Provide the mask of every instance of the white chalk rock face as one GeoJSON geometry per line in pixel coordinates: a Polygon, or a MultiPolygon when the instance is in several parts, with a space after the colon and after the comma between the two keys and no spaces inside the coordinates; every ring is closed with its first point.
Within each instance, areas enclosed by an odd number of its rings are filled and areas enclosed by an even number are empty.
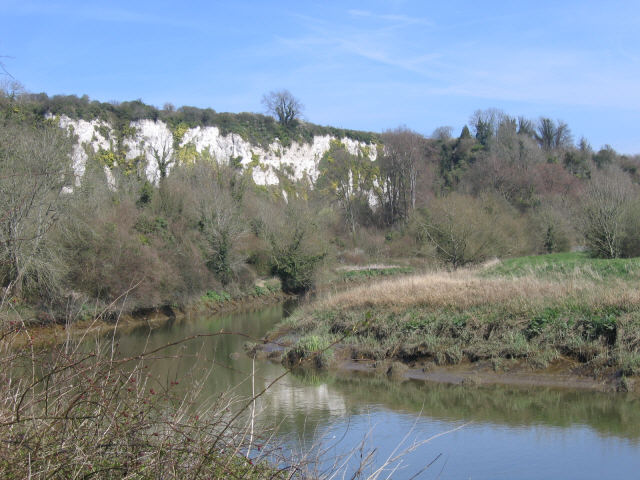
{"type": "Polygon", "coordinates": [[[74,120],[66,116],[62,116],[59,121],[60,127],[68,131],[77,136],[77,142],[73,148],[72,155],[73,167],[77,182],[84,174],[86,163],[88,157],[86,148],[91,148],[95,153],[101,148],[108,150],[110,146],[111,135],[112,129],[107,123],[99,120],[85,121],[87,120],[74,120]],[[107,138],[100,132],[107,132],[107,138]]]}
{"type": "MultiPolygon", "coordinates": [[[[255,182],[261,185],[274,185],[279,183],[279,175],[285,175],[292,180],[307,178],[313,183],[318,179],[318,165],[322,157],[329,149],[332,141],[335,137],[327,135],[314,137],[312,143],[302,143],[294,142],[285,148],[277,139],[266,148],[252,144],[236,134],[221,135],[219,128],[213,126],[192,128],[186,131],[179,146],[193,145],[198,153],[208,151],[219,162],[228,162],[232,159],[239,159],[242,166],[246,169],[250,168],[255,182]]],[[[150,181],[157,182],[160,177],[160,164],[174,154],[174,137],[168,126],[163,121],[153,121],[148,119],[130,123],[136,132],[134,137],[125,139],[124,143],[128,149],[126,157],[130,159],[143,155],[146,161],[145,174],[150,181]]],[[[73,131],[79,140],[73,151],[74,171],[79,179],[84,173],[89,149],[98,152],[100,148],[109,149],[115,143],[112,126],[100,121],[73,120],[63,115],[60,119],[60,127],[73,131]],[[103,132],[108,132],[105,138],[103,132]]],[[[376,149],[374,144],[369,144],[348,138],[339,139],[350,153],[355,154],[367,151],[372,162],[376,159],[376,149]]]]}
{"type": "Polygon", "coordinates": [[[148,179],[156,184],[160,177],[159,163],[173,155],[173,135],[171,131],[164,122],[145,119],[131,123],[131,127],[135,128],[136,134],[134,138],[127,138],[124,143],[129,149],[126,156],[128,160],[144,154],[146,160],[146,168],[145,173],[148,179]]]}

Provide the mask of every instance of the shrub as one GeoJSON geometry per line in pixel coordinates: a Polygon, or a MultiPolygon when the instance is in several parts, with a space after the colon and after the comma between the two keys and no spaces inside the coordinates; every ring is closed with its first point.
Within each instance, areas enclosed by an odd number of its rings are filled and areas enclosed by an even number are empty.
{"type": "Polygon", "coordinates": [[[638,194],[627,175],[619,170],[610,169],[606,174],[598,172],[582,196],[582,205],[580,219],[580,225],[586,241],[587,247],[593,256],[601,258],[616,258],[629,255],[637,249],[638,243],[633,236],[638,225],[638,213],[631,208],[633,204],[638,202],[638,194]]]}
{"type": "Polygon", "coordinates": [[[272,479],[299,478],[294,474],[302,465],[280,468],[275,465],[293,465],[292,459],[283,458],[276,445],[271,445],[268,432],[240,434],[246,427],[242,414],[251,407],[253,398],[239,399],[223,394],[206,402],[206,406],[198,407],[202,377],[188,375],[180,381],[191,383],[184,389],[174,377],[157,377],[148,371],[148,358],[141,353],[126,359],[113,359],[113,345],[89,347],[95,343],[89,340],[83,347],[67,344],[41,350],[23,349],[11,344],[17,333],[4,323],[6,311],[0,301],[0,362],[4,367],[0,373],[0,417],[4,426],[0,431],[0,475],[6,479],[83,478],[101,479],[130,478],[176,478],[209,479],[215,478],[272,479]]]}
{"type": "Polygon", "coordinates": [[[315,254],[309,254],[303,251],[300,247],[300,238],[296,235],[290,243],[282,248],[275,248],[273,254],[273,260],[272,273],[281,280],[283,292],[299,294],[303,293],[311,289],[314,283],[314,276],[318,263],[325,257],[325,253],[315,254]]]}
{"type": "Polygon", "coordinates": [[[63,192],[73,181],[70,156],[71,142],[67,135],[57,127],[47,126],[37,129],[27,125],[8,123],[0,126],[0,212],[0,286],[6,287],[11,294],[30,296],[35,299],[54,298],[61,287],[64,266],[59,263],[58,245],[51,242],[51,232],[63,212],[68,196],[63,192]]]}
{"type": "Polygon", "coordinates": [[[282,290],[287,293],[301,294],[311,289],[314,284],[316,271],[320,263],[327,255],[327,246],[319,234],[320,227],[319,222],[305,204],[290,203],[286,210],[285,215],[274,216],[266,223],[268,231],[266,233],[270,242],[271,266],[271,272],[280,279],[282,290]]]}
{"type": "Polygon", "coordinates": [[[423,212],[423,221],[418,220],[418,239],[434,246],[438,257],[444,262],[456,268],[472,263],[481,262],[492,256],[500,256],[520,252],[523,248],[522,227],[510,212],[510,207],[498,199],[491,197],[485,197],[479,200],[469,196],[456,193],[451,193],[445,197],[439,198],[430,204],[428,210],[423,212]]]}

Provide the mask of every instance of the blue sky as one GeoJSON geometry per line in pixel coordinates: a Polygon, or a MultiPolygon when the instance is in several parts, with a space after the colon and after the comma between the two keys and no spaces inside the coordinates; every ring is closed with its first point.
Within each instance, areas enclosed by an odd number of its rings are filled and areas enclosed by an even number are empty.
{"type": "Polygon", "coordinates": [[[584,135],[596,149],[608,142],[622,153],[640,153],[640,1],[446,1],[200,1],[62,1],[0,0],[0,54],[7,70],[31,92],[86,94],[101,101],[138,99],[161,107],[165,103],[211,107],[218,111],[262,111],[261,96],[272,89],[287,88],[305,104],[305,117],[314,123],[377,131],[404,125],[428,136],[438,126],[450,125],[457,134],[475,109],[494,107],[512,114],[537,118],[542,115],[568,122],[576,139],[584,135]]]}

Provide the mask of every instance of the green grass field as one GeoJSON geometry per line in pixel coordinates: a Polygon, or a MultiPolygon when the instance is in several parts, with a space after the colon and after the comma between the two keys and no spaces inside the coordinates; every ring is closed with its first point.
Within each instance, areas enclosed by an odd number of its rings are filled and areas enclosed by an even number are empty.
{"type": "Polygon", "coordinates": [[[626,281],[640,280],[640,258],[624,259],[603,259],[593,258],[583,252],[573,252],[571,253],[561,253],[513,258],[504,260],[497,265],[491,267],[481,273],[482,276],[493,277],[506,277],[510,276],[517,277],[532,275],[543,278],[559,279],[578,276],[582,278],[597,281],[606,281],[614,278],[626,281]]]}

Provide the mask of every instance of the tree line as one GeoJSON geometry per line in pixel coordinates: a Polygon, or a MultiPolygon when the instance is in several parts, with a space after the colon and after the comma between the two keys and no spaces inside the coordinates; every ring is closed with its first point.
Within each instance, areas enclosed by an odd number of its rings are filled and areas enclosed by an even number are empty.
{"type": "Polygon", "coordinates": [[[495,109],[476,111],[457,137],[452,136],[450,127],[440,127],[428,138],[404,127],[382,132],[376,163],[365,162],[336,142],[323,158],[318,185],[320,191],[330,191],[341,210],[346,227],[354,235],[358,226],[389,230],[413,239],[431,255],[455,267],[497,256],[561,251],[573,248],[584,248],[596,256],[608,258],[640,255],[638,241],[639,156],[619,155],[609,144],[595,151],[584,137],[575,143],[568,124],[543,117],[535,121],[523,117],[515,118],[495,109]]]}
{"type": "MultiPolygon", "coordinates": [[[[414,262],[441,263],[455,268],[494,257],[587,248],[593,255],[609,258],[640,255],[639,157],[620,155],[607,145],[595,152],[584,138],[575,143],[565,122],[542,118],[536,121],[511,117],[497,110],[476,111],[457,137],[445,126],[426,137],[402,126],[376,135],[375,152],[368,147],[351,151],[337,138],[319,161],[317,181],[295,180],[282,171],[279,186],[259,186],[237,162],[219,161],[204,152],[182,162],[178,156],[166,159],[172,166],[155,184],[148,181],[142,169],[126,168],[117,157],[91,151],[81,180],[74,176],[71,155],[75,138],[34,107],[33,95],[4,92],[0,98],[0,187],[0,277],[5,296],[41,304],[55,312],[93,301],[105,306],[126,302],[129,309],[153,308],[162,305],[185,305],[211,288],[238,292],[252,287],[258,277],[277,276],[286,292],[303,292],[312,287],[319,266],[400,258],[414,262]]],[[[304,124],[294,119],[286,126],[272,117],[272,121],[293,133],[304,124]]]]}

